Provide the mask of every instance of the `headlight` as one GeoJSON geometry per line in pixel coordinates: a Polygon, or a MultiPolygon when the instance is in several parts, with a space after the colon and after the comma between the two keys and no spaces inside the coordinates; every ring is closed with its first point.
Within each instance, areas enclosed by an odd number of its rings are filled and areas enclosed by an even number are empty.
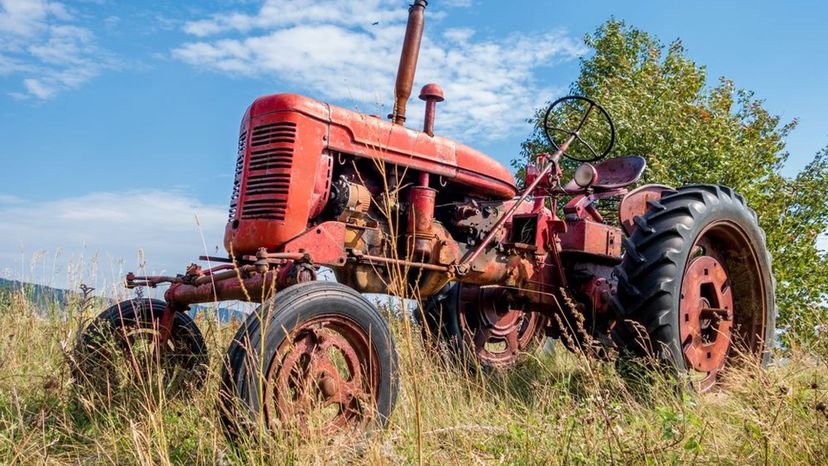
{"type": "Polygon", "coordinates": [[[597,172],[595,168],[592,164],[588,163],[583,163],[577,167],[574,174],[574,180],[577,185],[583,188],[585,188],[591,185],[597,181],[597,172]]]}

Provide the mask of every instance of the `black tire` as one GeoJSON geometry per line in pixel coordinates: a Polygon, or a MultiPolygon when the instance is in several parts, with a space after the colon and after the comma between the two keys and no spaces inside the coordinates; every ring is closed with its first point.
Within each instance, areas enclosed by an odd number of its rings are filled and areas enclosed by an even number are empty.
{"type": "MultiPolygon", "coordinates": [[[[750,351],[765,365],[769,359],[769,349],[774,341],[776,313],[770,255],[766,247],[765,236],[758,224],[756,213],[747,206],[743,197],[726,187],[711,185],[691,185],[665,192],[659,201],[650,201],[648,211],[635,219],[637,226],[632,235],[624,240],[625,252],[622,263],[615,269],[619,285],[611,304],[618,320],[612,334],[623,355],[653,355],[659,366],[667,367],[678,375],[686,375],[692,368],[685,349],[695,344],[693,338],[681,339],[682,322],[689,319],[681,308],[684,297],[682,284],[687,278],[689,266],[702,254],[713,256],[723,264],[727,279],[725,288],[732,297],[730,318],[734,338],[729,339],[724,362],[729,365],[732,361],[734,343],[750,351]]],[[[624,364],[626,368],[647,366],[639,364],[624,364]]],[[[639,372],[621,375],[641,376],[639,372]]],[[[710,383],[715,383],[716,370],[710,383]]]]}
{"type": "Polygon", "coordinates": [[[420,327],[424,338],[426,342],[440,346],[446,346],[450,354],[454,357],[466,358],[472,356],[467,351],[462,340],[462,332],[458,316],[459,284],[455,282],[450,282],[439,291],[425,300],[421,306],[414,310],[414,319],[420,327]]]}
{"type": "Polygon", "coordinates": [[[422,329],[424,339],[441,350],[445,350],[450,358],[472,369],[479,367],[485,370],[508,368],[518,362],[521,356],[535,351],[540,345],[542,341],[544,319],[537,315],[530,316],[534,319],[540,319],[540,323],[532,321],[533,335],[527,339],[524,335],[526,330],[518,332],[519,343],[517,351],[511,356],[478,350],[474,345],[473,334],[476,330],[465,325],[461,313],[461,292],[463,285],[456,282],[450,282],[437,293],[426,299],[422,307],[414,311],[415,319],[422,329]]]}
{"type": "MultiPolygon", "coordinates": [[[[385,426],[395,406],[399,384],[397,352],[387,323],[375,306],[360,294],[344,285],[335,282],[315,281],[296,284],[277,293],[271,300],[249,316],[239,329],[229,347],[223,369],[219,408],[226,433],[232,439],[244,433],[255,432],[260,423],[260,413],[268,411],[267,400],[264,407],[260,402],[273,392],[269,379],[264,381],[266,395],[260,396],[259,374],[268,374],[278,369],[282,362],[277,353],[289,336],[295,338],[294,330],[315,319],[340,319],[358,327],[368,338],[378,369],[377,396],[373,398],[371,423],[365,426],[367,430],[385,426]]],[[[280,413],[265,414],[263,421],[265,429],[284,424],[274,417],[280,413]]]]}
{"type": "Polygon", "coordinates": [[[201,388],[206,376],[208,361],[207,348],[200,330],[188,314],[177,312],[167,342],[156,361],[138,355],[136,342],[142,337],[145,342],[157,333],[160,318],[166,305],[165,301],[142,298],[120,302],[105,310],[91,322],[77,340],[74,352],[73,374],[76,381],[84,385],[107,390],[130,383],[147,383],[146,374],[150,374],[154,365],[159,361],[165,373],[164,388],[168,394],[178,394],[187,389],[201,388]],[[134,370],[125,372],[116,365],[125,361],[134,361],[139,373],[134,370]],[[124,373],[137,378],[131,381],[123,380],[124,373]]]}

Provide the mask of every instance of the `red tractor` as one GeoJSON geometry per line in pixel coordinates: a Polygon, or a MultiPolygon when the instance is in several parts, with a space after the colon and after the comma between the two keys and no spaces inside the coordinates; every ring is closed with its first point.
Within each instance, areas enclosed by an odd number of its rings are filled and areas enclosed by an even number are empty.
{"type": "Polygon", "coordinates": [[[127,288],[169,284],[164,301],[141,298],[123,302],[102,313],[86,330],[77,348],[80,373],[102,365],[101,336],[115,336],[127,349],[151,327],[153,353],[171,370],[197,383],[205,371],[206,349],[201,334],[186,312],[192,304],[239,299],[263,304],[240,327],[227,352],[221,384],[225,423],[235,432],[263,420],[266,427],[306,421],[311,412],[326,412],[325,427],[381,425],[391,416],[398,390],[397,354],[386,320],[362,293],[382,293],[415,298],[424,303],[418,317],[426,332],[443,340],[459,355],[471,355],[483,366],[508,366],[541,335],[559,338],[567,348],[607,359],[615,353],[642,355],[649,352],[702,391],[710,388],[740,349],[765,363],[774,334],[775,310],[771,260],[755,214],[740,195],[721,185],[692,185],[675,189],[653,184],[630,190],[646,166],[643,157],[606,158],[616,135],[609,115],[600,105],[584,97],[566,97],[551,104],[541,126],[555,151],[533,155],[520,190],[510,170],[483,153],[433,133],[436,105],[444,96],[436,84],[425,85],[419,97],[426,101],[425,124],[421,132],[404,127],[424,22],[425,0],[416,0],[411,7],[397,78],[394,109],[388,121],[293,94],[268,95],[255,100],[242,117],[233,189],[224,240],[228,257],[201,257],[210,267],[191,266],[177,277],[127,275],[127,288]],[[337,282],[316,280],[319,267],[332,269],[337,282]],[[572,181],[564,181],[563,159],[574,160],[572,181]],[[604,222],[609,207],[620,226],[604,222]],[[585,134],[589,126],[596,128],[590,141],[585,134]]]}

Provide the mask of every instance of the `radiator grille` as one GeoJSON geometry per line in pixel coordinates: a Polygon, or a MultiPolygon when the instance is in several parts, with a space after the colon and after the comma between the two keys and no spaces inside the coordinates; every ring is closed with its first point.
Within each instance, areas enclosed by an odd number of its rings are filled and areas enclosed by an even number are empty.
{"type": "Polygon", "coordinates": [[[249,163],[246,169],[246,178],[244,186],[244,201],[241,214],[241,219],[260,219],[285,220],[287,200],[289,191],[294,145],[296,137],[296,124],[291,122],[277,122],[260,125],[254,128],[251,134],[249,163]]]}
{"type": "Polygon", "coordinates": [[[241,187],[242,175],[244,166],[247,132],[245,131],[239,136],[235,169],[234,181],[231,196],[229,214],[229,218],[232,220],[236,215],[241,187]]]}
{"type": "Polygon", "coordinates": [[[291,144],[295,143],[296,127],[295,123],[289,122],[278,122],[258,126],[253,131],[251,141],[251,147],[262,146],[279,143],[286,143],[291,144]]]}

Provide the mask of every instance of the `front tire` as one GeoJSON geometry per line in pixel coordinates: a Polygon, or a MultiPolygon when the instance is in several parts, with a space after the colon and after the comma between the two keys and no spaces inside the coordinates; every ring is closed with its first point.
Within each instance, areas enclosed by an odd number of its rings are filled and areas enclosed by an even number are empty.
{"type": "Polygon", "coordinates": [[[163,383],[163,389],[170,394],[177,394],[187,388],[199,388],[206,377],[208,362],[207,346],[199,329],[191,317],[184,313],[176,312],[168,338],[161,347],[156,346],[159,329],[159,322],[166,305],[165,301],[141,298],[121,302],[102,312],[79,336],[73,355],[74,363],[73,376],[81,385],[90,386],[110,395],[113,389],[129,389],[133,384],[150,385],[159,380],[163,383]],[[157,377],[159,371],[163,371],[163,378],[157,377]]]}
{"type": "Polygon", "coordinates": [[[743,197],[726,187],[710,185],[692,185],[664,193],[660,201],[650,201],[648,211],[636,220],[637,227],[629,238],[624,240],[625,254],[622,262],[616,269],[618,288],[612,304],[618,320],[613,330],[613,338],[623,353],[640,356],[653,355],[678,374],[687,375],[696,390],[705,392],[714,386],[722,370],[733,361],[739,350],[746,352],[763,364],[767,364],[774,337],[776,313],[771,261],[755,212],[747,207],[743,197]]]}
{"type": "Polygon", "coordinates": [[[220,406],[223,422],[231,438],[261,428],[273,430],[288,427],[330,435],[345,431],[357,431],[385,425],[395,405],[399,385],[397,355],[390,331],[385,320],[374,306],[356,291],[335,282],[314,281],[297,284],[278,292],[273,299],[251,314],[238,331],[229,348],[223,371],[220,406]]]}

